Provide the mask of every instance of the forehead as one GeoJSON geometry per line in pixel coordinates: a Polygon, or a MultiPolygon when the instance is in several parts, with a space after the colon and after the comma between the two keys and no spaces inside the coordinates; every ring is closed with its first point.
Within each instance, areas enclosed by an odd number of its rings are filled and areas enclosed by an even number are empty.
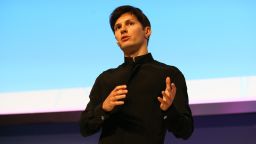
{"type": "Polygon", "coordinates": [[[137,17],[134,15],[128,12],[123,14],[116,20],[115,25],[118,24],[122,23],[128,20],[138,21],[137,17]]]}

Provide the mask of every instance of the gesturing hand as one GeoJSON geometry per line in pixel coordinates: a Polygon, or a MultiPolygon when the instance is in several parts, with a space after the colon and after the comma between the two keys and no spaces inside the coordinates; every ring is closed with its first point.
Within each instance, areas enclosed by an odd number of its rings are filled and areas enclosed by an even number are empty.
{"type": "Polygon", "coordinates": [[[160,106],[161,110],[166,111],[172,104],[176,94],[176,87],[174,83],[171,83],[171,81],[170,77],[167,77],[166,80],[166,87],[165,91],[162,91],[162,97],[159,96],[158,99],[159,103],[160,101],[160,106]]]}
{"type": "Polygon", "coordinates": [[[104,101],[102,107],[102,109],[108,112],[112,111],[115,107],[119,105],[123,105],[125,101],[119,100],[125,98],[127,93],[128,93],[127,86],[125,85],[120,85],[115,87],[104,101]]]}

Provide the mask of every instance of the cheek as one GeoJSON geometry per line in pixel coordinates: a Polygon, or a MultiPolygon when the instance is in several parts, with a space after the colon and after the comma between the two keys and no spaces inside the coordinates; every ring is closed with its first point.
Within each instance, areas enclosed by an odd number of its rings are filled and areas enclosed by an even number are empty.
{"type": "Polygon", "coordinates": [[[138,41],[143,41],[145,36],[144,37],[144,33],[141,31],[137,31],[136,33],[136,37],[138,41]]]}
{"type": "Polygon", "coordinates": [[[120,40],[120,34],[119,36],[116,32],[114,35],[116,40],[120,40]]]}

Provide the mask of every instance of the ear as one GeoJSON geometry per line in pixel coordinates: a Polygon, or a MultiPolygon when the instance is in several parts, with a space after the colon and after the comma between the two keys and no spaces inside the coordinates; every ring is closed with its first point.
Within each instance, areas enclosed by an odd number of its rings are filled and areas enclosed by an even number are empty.
{"type": "Polygon", "coordinates": [[[151,32],[151,27],[147,26],[144,28],[145,36],[146,37],[144,38],[149,39],[150,36],[152,31],[151,32]]]}

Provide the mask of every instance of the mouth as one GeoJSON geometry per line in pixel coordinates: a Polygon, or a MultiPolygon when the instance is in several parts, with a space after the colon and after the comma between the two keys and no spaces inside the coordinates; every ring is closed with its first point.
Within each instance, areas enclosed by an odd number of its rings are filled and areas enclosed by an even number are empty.
{"type": "Polygon", "coordinates": [[[121,41],[124,42],[128,40],[129,40],[130,36],[123,36],[122,38],[121,36],[121,41]]]}

